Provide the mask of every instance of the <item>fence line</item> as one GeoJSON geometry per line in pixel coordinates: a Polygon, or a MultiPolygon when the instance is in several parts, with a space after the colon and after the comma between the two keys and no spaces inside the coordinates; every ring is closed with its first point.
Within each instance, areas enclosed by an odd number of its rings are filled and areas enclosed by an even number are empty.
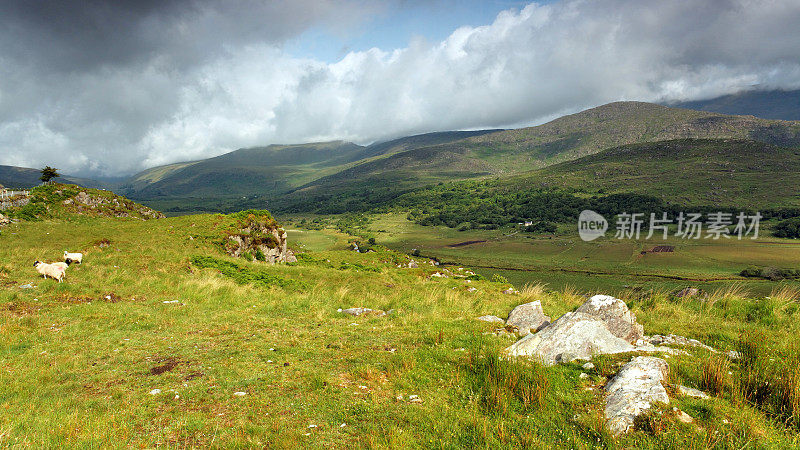
{"type": "Polygon", "coordinates": [[[24,190],[25,191],[4,190],[0,190],[0,200],[4,200],[9,199],[16,196],[28,196],[30,191],[24,190]]]}

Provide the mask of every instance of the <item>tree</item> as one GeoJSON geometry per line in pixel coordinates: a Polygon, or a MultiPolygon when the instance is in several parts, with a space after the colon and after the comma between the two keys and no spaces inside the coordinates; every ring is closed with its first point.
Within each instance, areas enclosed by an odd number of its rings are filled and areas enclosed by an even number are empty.
{"type": "Polygon", "coordinates": [[[58,169],[48,166],[47,166],[41,170],[42,176],[41,174],[40,180],[45,183],[49,183],[53,178],[60,177],[60,174],[58,173],[58,169]]]}

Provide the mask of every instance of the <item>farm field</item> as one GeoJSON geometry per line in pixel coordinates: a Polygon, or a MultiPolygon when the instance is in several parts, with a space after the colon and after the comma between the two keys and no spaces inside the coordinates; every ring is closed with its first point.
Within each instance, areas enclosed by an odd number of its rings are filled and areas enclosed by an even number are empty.
{"type": "Polygon", "coordinates": [[[763,231],[757,240],[685,240],[671,237],[667,240],[617,240],[610,232],[607,237],[590,242],[581,241],[576,232],[565,231],[555,236],[533,235],[512,230],[476,230],[458,231],[452,228],[423,226],[412,223],[400,214],[376,215],[369,228],[380,242],[394,249],[408,253],[417,248],[422,256],[435,257],[443,263],[468,265],[487,277],[497,274],[502,275],[519,288],[527,284],[546,283],[551,289],[562,289],[569,286],[583,290],[620,292],[627,289],[678,289],[689,286],[712,290],[722,285],[739,284],[756,294],[767,295],[776,283],[772,281],[740,277],[739,273],[749,265],[789,268],[800,267],[800,242],[773,238],[763,231]],[[674,253],[640,253],[659,245],[675,246],[674,253]]]}

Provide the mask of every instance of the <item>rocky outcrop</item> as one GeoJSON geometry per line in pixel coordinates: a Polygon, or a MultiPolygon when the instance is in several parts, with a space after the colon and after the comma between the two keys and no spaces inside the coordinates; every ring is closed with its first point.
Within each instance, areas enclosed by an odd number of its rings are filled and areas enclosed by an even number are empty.
{"type": "Polygon", "coordinates": [[[272,263],[287,262],[297,262],[296,258],[292,251],[288,249],[287,231],[280,227],[267,211],[245,211],[241,213],[232,214],[237,220],[227,232],[227,241],[225,245],[226,252],[231,256],[272,263]]]}
{"type": "Polygon", "coordinates": [[[669,403],[669,398],[662,383],[666,378],[669,368],[668,364],[663,359],[652,357],[640,356],[633,358],[630,362],[623,366],[619,373],[613,378],[605,388],[607,395],[604,412],[609,430],[615,434],[625,433],[633,426],[635,418],[652,407],[655,402],[669,403]]]}
{"type": "Polygon", "coordinates": [[[507,355],[511,357],[526,357],[536,359],[545,364],[550,365],[561,362],[568,362],[577,359],[588,359],[597,354],[607,354],[633,351],[634,347],[627,341],[611,333],[604,321],[597,317],[588,314],[577,312],[565,314],[551,324],[535,334],[529,334],[515,343],[506,350],[507,355]]]}
{"type": "Polygon", "coordinates": [[[551,317],[545,315],[542,308],[541,302],[537,300],[532,302],[520,305],[514,308],[509,314],[506,323],[507,327],[518,332],[521,336],[525,336],[532,332],[535,332],[544,327],[550,324],[551,317]]]}
{"type": "Polygon", "coordinates": [[[6,225],[12,222],[11,221],[11,220],[6,217],[2,214],[0,214],[0,226],[6,225]]]}
{"type": "MultiPolygon", "coordinates": [[[[120,218],[127,217],[135,217],[143,219],[159,219],[165,217],[162,213],[122,197],[106,192],[101,192],[97,194],[91,194],[86,191],[81,191],[74,196],[63,201],[62,203],[67,209],[80,214],[93,214],[120,218]]],[[[61,195],[62,191],[58,190],[54,194],[61,195]]]]}
{"type": "Polygon", "coordinates": [[[577,309],[576,312],[583,313],[596,317],[604,321],[609,331],[616,336],[632,344],[636,343],[644,335],[642,326],[636,322],[635,315],[628,308],[624,301],[607,295],[595,295],[577,309]]]}

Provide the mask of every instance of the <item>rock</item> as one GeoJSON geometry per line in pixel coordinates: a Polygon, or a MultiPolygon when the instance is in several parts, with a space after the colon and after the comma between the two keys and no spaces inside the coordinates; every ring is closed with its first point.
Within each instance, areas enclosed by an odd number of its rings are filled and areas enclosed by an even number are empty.
{"type": "Polygon", "coordinates": [[[430,275],[431,278],[437,277],[435,278],[448,278],[448,276],[447,275],[440,272],[436,272],[430,275]]]}
{"type": "Polygon", "coordinates": [[[716,352],[715,349],[695,339],[685,338],[687,337],[671,334],[667,335],[663,335],[643,336],[642,341],[638,342],[637,345],[651,344],[656,346],[663,345],[677,345],[699,347],[707,350],[711,352],[716,352]]]}
{"type": "Polygon", "coordinates": [[[678,420],[679,421],[683,423],[691,423],[693,422],[693,418],[689,415],[683,411],[676,408],[676,416],[678,420]]]}
{"type": "Polygon", "coordinates": [[[10,222],[12,221],[2,214],[0,214],[0,226],[6,225],[12,223],[10,222]]]}
{"type": "Polygon", "coordinates": [[[161,393],[161,390],[159,389],[154,389],[149,392],[150,395],[157,395],[161,393]]]}
{"type": "Polygon", "coordinates": [[[590,376],[586,373],[583,373],[583,372],[579,375],[579,379],[588,379],[589,377],[590,376]]]}
{"type": "Polygon", "coordinates": [[[418,268],[418,263],[416,261],[412,260],[408,263],[408,268],[418,268]]]}
{"type": "Polygon", "coordinates": [[[604,412],[609,430],[614,434],[620,434],[629,431],[633,424],[636,417],[649,409],[655,402],[669,403],[669,398],[662,383],[666,377],[669,369],[667,362],[659,358],[644,356],[638,356],[622,367],[620,371],[609,383],[605,389],[608,395],[606,399],[604,412]]]}
{"type": "Polygon", "coordinates": [[[632,344],[644,336],[642,325],[638,324],[634,314],[630,312],[624,301],[607,295],[595,295],[577,309],[576,312],[588,314],[599,318],[605,322],[608,329],[614,335],[623,339],[632,344]]]}
{"type": "Polygon", "coordinates": [[[677,392],[679,395],[692,397],[704,399],[708,399],[709,397],[707,394],[699,390],[681,385],[677,385],[677,392]]]}
{"type": "Polygon", "coordinates": [[[473,287],[468,287],[467,290],[469,292],[473,292],[477,291],[477,288],[473,287]]]}
{"type": "Polygon", "coordinates": [[[245,396],[246,394],[246,392],[242,392],[240,391],[238,392],[234,392],[233,395],[236,396],[245,396]]]}
{"type": "Polygon", "coordinates": [[[590,370],[596,367],[595,366],[593,363],[589,362],[588,362],[584,364],[583,363],[582,368],[586,370],[590,370]]]}
{"type": "Polygon", "coordinates": [[[696,296],[700,293],[699,289],[691,287],[688,287],[683,289],[676,294],[676,297],[681,298],[688,298],[696,296]]]}
{"type": "Polygon", "coordinates": [[[525,336],[532,332],[535,332],[544,327],[550,324],[550,317],[545,315],[539,300],[520,305],[514,308],[509,314],[506,323],[507,326],[515,328],[521,336],[525,336]]]}
{"type": "Polygon", "coordinates": [[[227,232],[227,240],[225,244],[225,250],[230,256],[239,257],[248,254],[268,263],[295,262],[297,261],[292,251],[287,248],[288,244],[287,234],[269,214],[250,214],[246,217],[240,218],[234,226],[234,232],[227,232]]]}
{"type": "Polygon", "coordinates": [[[512,288],[508,288],[510,289],[503,290],[502,292],[503,294],[512,295],[517,294],[520,292],[512,288]]]}
{"type": "Polygon", "coordinates": [[[490,315],[485,315],[477,318],[477,320],[484,321],[484,322],[497,323],[504,324],[504,320],[496,316],[490,315]]]}
{"type": "Polygon", "coordinates": [[[537,359],[545,364],[550,365],[560,362],[567,362],[577,359],[591,359],[592,355],[619,353],[632,351],[634,347],[626,341],[612,334],[601,319],[584,313],[574,312],[565,314],[553,323],[534,334],[529,334],[505,350],[509,357],[528,357],[537,359]]]}
{"type": "Polygon", "coordinates": [[[372,314],[380,316],[386,315],[387,313],[381,310],[373,310],[368,308],[358,307],[353,307],[355,308],[341,309],[336,310],[341,313],[350,315],[355,316],[359,316],[365,314],[372,314]]]}
{"type": "Polygon", "coordinates": [[[729,359],[736,360],[740,359],[741,357],[740,353],[739,352],[734,350],[731,350],[727,352],[726,355],[729,359]]]}

